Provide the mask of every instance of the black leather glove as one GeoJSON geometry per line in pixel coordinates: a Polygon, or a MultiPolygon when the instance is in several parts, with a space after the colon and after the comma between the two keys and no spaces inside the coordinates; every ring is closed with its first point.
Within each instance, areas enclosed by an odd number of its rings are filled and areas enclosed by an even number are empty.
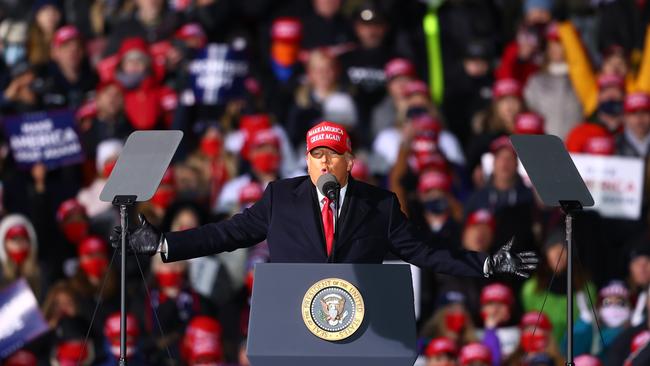
{"type": "MultiPolygon", "coordinates": [[[[157,253],[159,247],[164,239],[162,233],[156,228],[150,224],[142,214],[137,215],[141,224],[129,233],[127,231],[127,252],[130,254],[138,254],[151,256],[157,253]]],[[[114,234],[110,236],[110,240],[113,247],[117,249],[121,248],[121,235],[122,231],[120,225],[113,228],[114,234]]]]}
{"type": "Polygon", "coordinates": [[[509,242],[502,247],[493,255],[488,258],[488,264],[487,275],[498,273],[507,274],[514,274],[527,279],[530,275],[528,272],[536,269],[539,260],[534,252],[524,252],[513,254],[510,252],[513,244],[514,236],[509,242]]]}

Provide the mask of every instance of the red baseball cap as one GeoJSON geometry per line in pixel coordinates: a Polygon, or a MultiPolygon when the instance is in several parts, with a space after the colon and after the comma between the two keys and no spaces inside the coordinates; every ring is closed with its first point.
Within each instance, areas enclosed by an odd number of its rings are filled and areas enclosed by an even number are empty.
{"type": "Polygon", "coordinates": [[[438,151],[438,142],[436,136],[422,134],[414,137],[411,143],[411,151],[416,154],[427,154],[433,152],[438,151]]]}
{"type": "Polygon", "coordinates": [[[27,229],[25,225],[19,224],[11,227],[6,231],[5,236],[5,240],[14,238],[19,237],[30,238],[30,237],[27,229]]]}
{"type": "Polygon", "coordinates": [[[584,153],[586,143],[591,137],[606,136],[610,136],[610,133],[603,127],[593,123],[585,122],[573,128],[567,136],[566,141],[566,147],[569,152],[584,153]]]}
{"type": "Polygon", "coordinates": [[[622,281],[614,281],[610,281],[607,285],[600,289],[599,294],[599,298],[602,302],[602,300],[607,297],[620,297],[628,300],[629,295],[629,291],[625,285],[622,281]]]}
{"type": "Polygon", "coordinates": [[[650,97],[647,93],[641,92],[629,93],[631,94],[626,95],[624,102],[624,113],[633,113],[639,111],[650,111],[650,97]]]}
{"type": "Polygon", "coordinates": [[[409,158],[409,165],[417,172],[425,171],[429,169],[435,169],[439,170],[444,171],[448,170],[448,164],[446,158],[438,151],[430,151],[424,154],[412,154],[409,158]]]}
{"type": "Polygon", "coordinates": [[[492,359],[490,349],[481,343],[475,342],[465,345],[460,351],[459,361],[461,366],[465,366],[477,361],[481,362],[485,362],[491,365],[492,359]]]}
{"type": "Polygon", "coordinates": [[[598,77],[597,82],[599,89],[610,87],[615,87],[622,90],[624,89],[624,83],[625,83],[624,79],[616,75],[608,74],[604,74],[598,77]]]}
{"type": "Polygon", "coordinates": [[[106,242],[98,236],[90,235],[92,236],[88,236],[81,241],[77,249],[79,256],[98,253],[102,253],[106,255],[108,254],[108,250],[106,242]]]}
{"type": "Polygon", "coordinates": [[[199,23],[189,23],[182,26],[175,34],[175,38],[183,40],[194,38],[198,38],[205,42],[206,42],[207,38],[205,33],[203,29],[199,23]]]}
{"type": "Polygon", "coordinates": [[[425,349],[424,353],[426,357],[430,357],[442,354],[448,354],[457,355],[458,350],[454,342],[448,338],[444,337],[441,337],[432,339],[425,349]]]}
{"type": "Polygon", "coordinates": [[[635,352],[640,348],[646,345],[650,340],[650,330],[643,330],[635,335],[632,340],[631,345],[631,352],[635,352]]]}
{"type": "Polygon", "coordinates": [[[56,217],[59,222],[63,221],[66,218],[73,213],[79,213],[86,216],[86,210],[76,199],[72,198],[62,202],[57,211],[56,217]]]}
{"type": "Polygon", "coordinates": [[[535,311],[531,311],[523,315],[520,323],[520,327],[523,328],[531,326],[536,326],[540,329],[547,331],[552,330],[552,325],[549,319],[546,314],[535,311]]]}
{"type": "Polygon", "coordinates": [[[259,183],[255,182],[250,182],[245,185],[240,189],[239,196],[239,201],[240,205],[250,204],[254,203],[258,201],[262,198],[263,194],[263,188],[259,183]]]}
{"type": "Polygon", "coordinates": [[[306,134],[307,152],[308,152],[317,147],[327,147],[341,154],[352,151],[351,142],[347,132],[343,126],[333,122],[327,121],[323,121],[310,129],[306,134]]]}
{"type": "Polygon", "coordinates": [[[294,17],[281,17],[274,20],[272,24],[271,31],[271,36],[272,40],[276,41],[280,41],[292,43],[298,43],[302,38],[302,25],[299,19],[294,17]]]}
{"type": "Polygon", "coordinates": [[[517,80],[509,78],[505,78],[496,80],[493,86],[493,99],[496,99],[507,96],[512,96],[521,97],[521,88],[520,84],[517,80]]]}
{"type": "Polygon", "coordinates": [[[486,224],[494,231],[496,226],[496,222],[493,215],[489,210],[485,209],[479,209],[469,214],[465,224],[465,228],[473,225],[482,224],[486,224]]]}
{"type": "Polygon", "coordinates": [[[66,25],[59,28],[55,33],[52,40],[54,47],[58,47],[71,40],[75,39],[80,40],[81,38],[80,32],[78,30],[74,25],[66,25]]]}
{"type": "Polygon", "coordinates": [[[544,118],[540,115],[536,113],[531,112],[527,112],[518,114],[515,120],[515,127],[514,132],[517,134],[545,134],[545,126],[544,118]]]}
{"type": "Polygon", "coordinates": [[[276,132],[271,128],[259,130],[249,135],[249,148],[253,148],[268,144],[279,148],[280,144],[280,140],[276,132]]]}
{"type": "Polygon", "coordinates": [[[583,152],[588,154],[601,155],[610,155],[614,154],[615,150],[615,142],[613,136],[594,136],[587,139],[585,143],[583,152]]]}
{"type": "Polygon", "coordinates": [[[364,181],[368,179],[370,175],[369,169],[367,165],[363,160],[359,159],[355,159],[354,164],[350,173],[355,179],[364,180],[364,181]]]}
{"type": "Polygon", "coordinates": [[[429,94],[429,90],[428,86],[424,81],[420,80],[411,80],[406,84],[404,92],[406,97],[409,97],[415,94],[424,94],[428,96],[429,94]]]}
{"type": "Polygon", "coordinates": [[[395,58],[386,63],[384,70],[387,81],[401,76],[405,76],[413,78],[416,77],[415,67],[408,59],[402,58],[395,58]]]}
{"type": "Polygon", "coordinates": [[[24,350],[19,350],[10,356],[4,361],[3,366],[37,366],[38,361],[35,355],[31,352],[24,350]]]}
{"type": "Polygon", "coordinates": [[[98,110],[96,101],[93,99],[94,100],[90,100],[85,103],[80,107],[79,108],[75,114],[75,119],[80,120],[88,118],[94,118],[97,114],[98,110]]]}
{"type": "Polygon", "coordinates": [[[602,366],[602,364],[600,360],[596,357],[588,354],[584,354],[575,358],[574,361],[575,366],[602,366]]]}
{"type": "Polygon", "coordinates": [[[481,305],[484,305],[490,302],[495,302],[502,303],[508,305],[512,305],[514,301],[514,296],[512,290],[508,287],[503,284],[499,283],[494,283],[484,287],[481,292],[480,301],[481,305]]]}
{"type": "MultiPolygon", "coordinates": [[[[121,326],[121,318],[119,312],[115,312],[108,317],[105,322],[104,329],[104,334],[108,339],[120,336],[121,326]]],[[[132,336],[137,337],[140,333],[139,325],[135,316],[131,313],[126,313],[126,334],[132,336]]]]}
{"type": "Polygon", "coordinates": [[[429,170],[420,175],[417,188],[419,193],[424,193],[434,189],[446,191],[449,191],[451,187],[451,180],[448,174],[438,170],[429,170]]]}
{"type": "Polygon", "coordinates": [[[221,342],[222,328],[219,322],[215,319],[208,316],[200,315],[194,317],[188,325],[181,345],[181,354],[186,361],[193,361],[199,358],[211,358],[220,361],[222,357],[222,349],[221,342]]]}
{"type": "Polygon", "coordinates": [[[509,137],[504,135],[494,140],[490,143],[490,151],[494,154],[498,151],[504,148],[506,148],[510,150],[514,153],[516,154],[509,137]]]}
{"type": "Polygon", "coordinates": [[[131,37],[123,40],[120,46],[118,53],[120,62],[127,54],[135,51],[144,56],[149,58],[149,50],[147,44],[143,38],[137,37],[131,37]]]}
{"type": "Polygon", "coordinates": [[[415,130],[420,134],[425,133],[433,134],[437,137],[442,130],[442,126],[439,120],[427,113],[423,113],[413,117],[411,122],[415,130]]]}

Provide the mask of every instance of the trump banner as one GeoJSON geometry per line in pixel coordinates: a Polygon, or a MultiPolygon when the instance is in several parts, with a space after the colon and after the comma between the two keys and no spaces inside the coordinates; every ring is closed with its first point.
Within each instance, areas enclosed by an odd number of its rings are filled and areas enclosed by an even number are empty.
{"type": "Polygon", "coordinates": [[[0,359],[4,359],[31,341],[49,330],[48,326],[43,317],[39,309],[37,301],[32,291],[29,287],[25,279],[20,279],[4,289],[0,293],[0,359]]]}
{"type": "MultiPolygon", "coordinates": [[[[640,158],[571,153],[571,158],[594,199],[595,204],[593,208],[604,217],[610,218],[636,220],[640,218],[643,195],[644,179],[644,162],[640,158]]],[[[482,156],[481,165],[486,179],[490,179],[494,166],[494,157],[491,153],[487,153],[482,156]]],[[[524,183],[528,186],[532,186],[523,166],[519,160],[518,171],[524,183]]]]}
{"type": "MultiPolygon", "coordinates": [[[[226,103],[232,98],[242,96],[245,89],[244,79],[248,74],[248,63],[245,51],[245,45],[234,41],[233,45],[227,44],[209,44],[197,53],[195,58],[190,62],[188,67],[193,94],[193,103],[207,105],[218,105],[226,103]]],[[[186,102],[183,104],[192,104],[186,102]]]]}
{"type": "Polygon", "coordinates": [[[2,122],[4,131],[7,138],[15,161],[20,168],[27,169],[37,163],[43,163],[50,169],[83,162],[84,157],[78,135],[74,127],[75,120],[73,110],[61,110],[59,111],[37,112],[4,118],[2,122]]]}

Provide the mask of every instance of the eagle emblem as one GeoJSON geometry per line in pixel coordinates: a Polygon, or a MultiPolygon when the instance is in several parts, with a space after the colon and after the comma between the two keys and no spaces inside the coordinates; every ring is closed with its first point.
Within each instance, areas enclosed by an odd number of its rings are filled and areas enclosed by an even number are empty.
{"type": "Polygon", "coordinates": [[[324,321],[327,321],[329,325],[334,326],[338,325],[341,322],[347,317],[348,313],[345,309],[345,298],[337,294],[330,294],[325,296],[320,300],[321,302],[322,311],[321,315],[324,321]]]}

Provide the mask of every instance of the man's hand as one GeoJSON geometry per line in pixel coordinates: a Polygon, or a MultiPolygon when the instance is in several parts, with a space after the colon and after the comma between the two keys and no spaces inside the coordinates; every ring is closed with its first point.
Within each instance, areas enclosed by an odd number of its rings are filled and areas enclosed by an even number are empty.
{"type": "MultiPolygon", "coordinates": [[[[151,256],[157,253],[159,246],[163,239],[162,233],[156,228],[150,224],[142,214],[138,214],[140,225],[135,228],[131,233],[127,233],[127,252],[130,254],[138,254],[151,256]]],[[[113,228],[114,234],[110,236],[110,240],[113,247],[117,249],[121,247],[121,226],[117,226],[113,228]]]]}
{"type": "Polygon", "coordinates": [[[527,279],[530,275],[527,271],[532,271],[537,268],[538,258],[534,252],[524,252],[513,254],[510,251],[513,245],[514,237],[513,237],[492,256],[488,257],[488,267],[487,276],[495,273],[514,274],[527,279]]]}

